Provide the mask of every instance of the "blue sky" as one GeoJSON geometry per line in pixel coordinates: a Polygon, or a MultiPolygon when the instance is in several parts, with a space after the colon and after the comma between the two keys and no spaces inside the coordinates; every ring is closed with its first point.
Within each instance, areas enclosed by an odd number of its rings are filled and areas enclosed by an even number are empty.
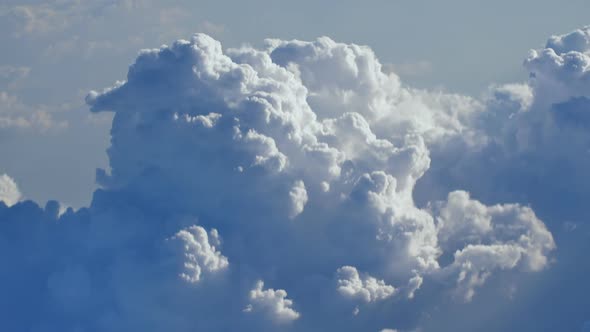
{"type": "Polygon", "coordinates": [[[587,331],[590,319],[585,253],[589,250],[590,230],[585,202],[590,194],[590,123],[590,33],[587,1],[391,1],[320,3],[309,1],[60,1],[3,1],[0,8],[0,98],[0,253],[6,267],[0,271],[0,310],[12,313],[2,329],[18,331],[223,331],[239,329],[249,331],[587,331]]]}

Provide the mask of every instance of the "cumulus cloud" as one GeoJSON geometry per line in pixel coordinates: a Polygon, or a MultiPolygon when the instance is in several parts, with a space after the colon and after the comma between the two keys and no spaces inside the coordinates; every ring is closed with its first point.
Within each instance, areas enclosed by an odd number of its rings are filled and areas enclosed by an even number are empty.
{"type": "Polygon", "coordinates": [[[17,203],[21,198],[21,194],[16,183],[12,178],[5,174],[0,175],[0,201],[9,207],[17,203]]]}
{"type": "Polygon", "coordinates": [[[343,266],[337,270],[337,278],[338,292],[346,297],[357,298],[365,302],[371,302],[385,299],[395,294],[395,289],[393,286],[385,284],[384,280],[379,280],[373,277],[367,275],[362,278],[356,268],[351,266],[343,266]]]}
{"type": "Polygon", "coordinates": [[[168,240],[173,245],[177,245],[181,249],[174,251],[177,253],[182,253],[182,263],[184,270],[180,273],[180,277],[186,281],[192,283],[199,282],[204,272],[211,273],[226,269],[229,265],[227,257],[225,257],[215,248],[214,243],[219,243],[218,232],[214,229],[208,235],[204,228],[199,226],[192,226],[179,232],[168,240]]]}
{"type": "MultiPolygon", "coordinates": [[[[56,201],[42,208],[29,201],[0,209],[0,220],[18,220],[0,225],[13,236],[3,246],[16,248],[30,259],[16,261],[2,286],[12,284],[22,274],[33,272],[24,282],[31,302],[23,304],[40,320],[33,322],[14,316],[9,323],[14,330],[83,328],[88,330],[141,331],[245,330],[276,331],[276,323],[288,323],[290,330],[359,330],[360,321],[364,331],[397,325],[389,314],[415,300],[423,311],[429,306],[428,297],[439,284],[469,302],[492,276],[511,271],[539,271],[548,266],[555,244],[552,235],[531,208],[494,196],[494,202],[474,200],[467,191],[448,190],[440,176],[430,180],[433,192],[442,191],[443,197],[425,195],[418,190],[421,182],[442,172],[438,162],[462,161],[480,171],[488,169],[480,155],[492,146],[500,146],[495,154],[507,159],[519,150],[509,139],[524,141],[523,123],[537,103],[538,86],[531,84],[496,87],[489,100],[479,101],[469,97],[410,89],[393,73],[386,73],[370,47],[339,43],[325,37],[312,42],[267,40],[263,48],[246,47],[224,50],[219,42],[203,34],[139,53],[125,80],[101,91],[91,91],[86,98],[92,112],[114,112],[109,154],[110,170],[97,170],[99,186],[89,207],[74,211],[70,209],[60,215],[56,201]],[[367,306],[350,316],[349,299],[367,306]],[[265,288],[262,280],[289,290],[265,288]],[[486,119],[494,119],[493,126],[485,127],[486,119]],[[430,292],[421,299],[421,287],[430,292]],[[426,201],[416,205],[415,196],[426,201]],[[47,252],[39,249],[54,243],[47,252]]],[[[18,288],[6,293],[2,306],[21,296],[18,288]]],[[[492,181],[505,181],[501,175],[492,181]]]]}
{"type": "Polygon", "coordinates": [[[536,95],[542,102],[548,104],[563,101],[572,97],[587,96],[590,67],[590,27],[586,27],[562,36],[553,36],[548,40],[545,48],[541,50],[531,50],[529,55],[524,63],[526,68],[530,71],[531,77],[531,83],[538,92],[552,92],[545,95],[536,95]]]}
{"type": "Polygon", "coordinates": [[[481,139],[478,145],[458,135],[451,144],[434,144],[430,146],[431,158],[436,161],[417,187],[417,198],[423,202],[443,198],[450,189],[463,188],[488,202],[507,201],[518,201],[532,205],[539,214],[550,221],[554,219],[567,220],[582,220],[590,216],[579,202],[585,197],[590,179],[583,175],[590,163],[590,136],[586,133],[590,121],[587,110],[590,98],[588,84],[590,57],[588,39],[588,26],[567,34],[551,37],[543,49],[531,50],[523,65],[530,73],[528,81],[524,83],[493,86],[484,101],[484,111],[471,114],[472,131],[481,139]],[[506,181],[498,181],[499,178],[510,179],[506,181]],[[557,192],[560,199],[555,199],[557,192]]]}
{"type": "Polygon", "coordinates": [[[299,180],[300,181],[296,181],[289,193],[291,200],[291,208],[290,217],[293,218],[300,214],[304,209],[305,205],[308,200],[307,192],[304,185],[303,181],[299,180]]]}
{"type": "Polygon", "coordinates": [[[437,214],[439,240],[442,247],[453,246],[463,246],[469,243],[518,243],[524,246],[529,246],[532,251],[524,251],[534,256],[527,264],[531,269],[535,270],[547,264],[543,259],[545,255],[544,251],[552,249],[554,245],[551,234],[530,208],[521,206],[517,204],[509,204],[486,206],[475,200],[471,199],[468,193],[463,191],[450,192],[446,202],[439,204],[437,214]]]}
{"type": "MultiPolygon", "coordinates": [[[[464,228],[459,234],[472,238],[487,233],[480,241],[489,241],[489,235],[494,233],[494,217],[488,209],[496,203],[519,202],[521,207],[505,208],[512,204],[504,204],[503,213],[527,215],[527,207],[534,209],[535,213],[553,233],[558,233],[555,238],[558,249],[552,260],[551,276],[544,280],[544,287],[552,289],[566,282],[560,276],[576,274],[571,269],[573,265],[579,271],[587,271],[589,265],[574,263],[580,252],[587,251],[587,239],[583,240],[567,230],[576,225],[576,234],[588,234],[587,222],[590,215],[583,202],[589,194],[590,180],[586,171],[590,167],[588,101],[588,26],[569,33],[551,37],[543,47],[530,51],[523,65],[529,73],[528,80],[515,84],[492,86],[482,101],[484,110],[471,114],[471,128],[480,141],[476,144],[461,135],[441,143],[435,142],[429,146],[432,161],[430,169],[417,183],[414,196],[419,205],[426,205],[434,200],[447,200],[449,191],[463,189],[488,206],[484,215],[476,205],[470,205],[471,216],[453,214],[460,220],[466,218],[471,221],[461,224],[464,228]]],[[[486,263],[505,271],[507,265],[531,270],[537,262],[545,264],[543,259],[537,261],[534,247],[542,234],[535,231],[526,236],[532,257],[521,256],[520,242],[511,240],[508,247],[494,245],[486,250],[486,263]]],[[[471,298],[470,291],[478,288],[477,284],[493,280],[494,276],[476,267],[477,263],[469,258],[473,251],[483,255],[484,247],[473,245],[470,249],[464,248],[460,256],[442,254],[441,260],[448,262],[456,258],[467,261],[469,266],[457,280],[457,296],[466,299],[471,298]]],[[[566,322],[557,315],[549,315],[535,322],[519,321],[497,325],[496,330],[518,328],[536,330],[552,325],[559,329],[577,329],[585,317],[581,314],[566,322]]],[[[573,283],[569,295],[559,291],[545,293],[567,308],[588,306],[586,299],[573,300],[580,287],[580,283],[573,283]]],[[[539,298],[529,292],[528,296],[536,299],[519,306],[544,310],[539,298]]],[[[538,217],[519,217],[520,222],[530,223],[538,217]]],[[[521,286],[517,285],[519,292],[516,298],[522,297],[521,286]]]]}
{"type": "Polygon", "coordinates": [[[280,289],[276,290],[272,289],[263,289],[264,285],[264,281],[258,281],[254,289],[250,290],[250,299],[251,303],[243,310],[248,313],[253,312],[263,312],[270,319],[278,323],[287,323],[299,318],[300,314],[292,308],[293,301],[287,298],[287,291],[280,289]]]}

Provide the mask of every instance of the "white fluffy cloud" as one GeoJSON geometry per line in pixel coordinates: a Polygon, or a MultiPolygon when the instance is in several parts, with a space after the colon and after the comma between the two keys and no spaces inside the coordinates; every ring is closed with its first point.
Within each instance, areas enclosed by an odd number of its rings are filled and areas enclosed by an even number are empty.
{"type": "Polygon", "coordinates": [[[303,181],[299,180],[300,181],[296,181],[293,187],[289,193],[291,200],[291,210],[290,217],[293,218],[300,214],[303,211],[308,199],[307,192],[304,185],[303,181]]]}
{"type": "Polygon", "coordinates": [[[263,312],[270,319],[278,323],[287,323],[299,318],[300,314],[292,308],[293,301],[287,298],[287,291],[280,289],[276,290],[272,289],[264,289],[264,281],[258,281],[254,289],[251,290],[249,296],[251,303],[243,310],[248,313],[253,312],[263,312]]]}
{"type": "Polygon", "coordinates": [[[395,294],[395,289],[393,286],[385,284],[384,280],[379,280],[368,275],[361,278],[360,274],[356,268],[351,266],[343,266],[337,270],[337,278],[338,292],[344,296],[352,298],[357,298],[365,302],[371,302],[385,299],[395,294]]]}
{"type": "Polygon", "coordinates": [[[180,275],[180,277],[188,282],[193,283],[199,282],[204,272],[209,273],[213,273],[227,268],[229,264],[227,257],[224,257],[220,252],[216,250],[214,243],[219,243],[218,233],[214,228],[209,235],[203,227],[197,226],[192,226],[182,230],[168,240],[169,242],[180,247],[176,252],[182,253],[181,260],[184,268],[180,275]]]}
{"type": "Polygon", "coordinates": [[[526,83],[493,86],[484,101],[484,111],[470,114],[471,131],[479,138],[477,144],[464,135],[456,136],[450,144],[436,142],[429,147],[434,162],[416,190],[417,197],[424,202],[445,197],[447,192],[459,188],[464,189],[489,202],[519,201],[533,206],[538,214],[549,220],[585,220],[589,215],[581,202],[587,194],[590,183],[590,178],[584,175],[590,164],[590,136],[587,131],[590,125],[589,106],[590,48],[588,38],[588,26],[567,34],[551,37],[543,49],[531,50],[523,65],[531,75],[526,83]]]}
{"type": "MultiPolygon", "coordinates": [[[[386,74],[370,47],[338,43],[325,37],[312,42],[268,40],[263,49],[247,48],[224,50],[219,42],[202,33],[181,41],[160,48],[141,51],[124,80],[100,92],[91,92],[86,99],[93,112],[114,111],[109,154],[110,171],[98,170],[97,179],[102,188],[96,191],[90,207],[57,215],[58,205],[52,201],[43,209],[28,201],[0,211],[1,216],[23,222],[1,225],[16,235],[3,245],[16,248],[33,258],[16,262],[6,279],[13,282],[25,271],[36,272],[22,284],[42,290],[29,298],[36,303],[29,305],[39,322],[10,321],[15,330],[84,328],[89,330],[140,331],[244,330],[272,331],[278,321],[295,330],[359,330],[355,320],[365,322],[364,330],[376,330],[395,325],[387,309],[416,301],[427,309],[428,299],[420,299],[421,287],[437,283],[470,301],[491,276],[508,271],[539,271],[548,266],[555,244],[551,233],[530,208],[517,204],[484,204],[463,191],[447,191],[423,207],[415,203],[416,185],[431,173],[431,166],[457,156],[457,151],[481,151],[494,142],[508,143],[508,137],[523,126],[502,123],[514,113],[520,114],[537,103],[537,86],[514,85],[498,88],[492,101],[478,101],[468,97],[407,88],[394,73],[386,74]],[[351,316],[346,297],[366,303],[367,307],[357,317],[351,316]],[[498,108],[493,129],[480,125],[498,108]],[[31,248],[18,242],[34,229],[31,248]],[[262,280],[289,290],[264,289],[262,280]],[[47,253],[38,249],[56,242],[47,253]],[[63,290],[70,283],[77,291],[63,290]]],[[[20,295],[17,289],[7,293],[5,302],[20,295]]]]}
{"type": "Polygon", "coordinates": [[[531,83],[538,92],[535,96],[542,102],[548,104],[564,101],[572,97],[589,96],[588,92],[590,72],[590,25],[565,35],[551,37],[547,42],[545,48],[541,50],[532,50],[525,62],[525,67],[530,71],[532,78],[531,83]]]}
{"type": "Polygon", "coordinates": [[[486,206],[470,198],[468,193],[461,191],[450,192],[447,201],[438,206],[437,228],[441,247],[455,253],[455,255],[464,256],[463,250],[473,248],[468,244],[487,245],[495,245],[499,244],[515,246],[515,252],[521,253],[527,256],[526,267],[532,270],[537,270],[546,265],[546,251],[553,249],[554,245],[551,234],[530,208],[521,206],[517,204],[510,204],[486,206]]]}
{"type": "Polygon", "coordinates": [[[0,177],[0,201],[10,207],[18,202],[21,198],[21,194],[16,183],[12,178],[5,174],[1,174],[0,177]]]}

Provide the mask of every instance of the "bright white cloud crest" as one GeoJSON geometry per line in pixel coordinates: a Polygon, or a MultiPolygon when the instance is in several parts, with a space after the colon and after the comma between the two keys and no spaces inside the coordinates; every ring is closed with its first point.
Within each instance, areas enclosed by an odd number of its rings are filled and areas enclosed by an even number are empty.
{"type": "Polygon", "coordinates": [[[257,281],[255,288],[250,291],[250,299],[251,303],[243,310],[247,313],[261,311],[271,320],[281,324],[290,322],[299,318],[300,314],[292,308],[293,301],[287,298],[287,292],[281,289],[277,290],[271,289],[263,289],[264,285],[264,281],[257,281]]]}
{"type": "Polygon", "coordinates": [[[353,298],[359,298],[366,302],[370,302],[385,299],[393,295],[395,291],[394,287],[385,284],[384,280],[379,280],[370,276],[366,276],[362,278],[356,268],[351,266],[345,266],[337,269],[338,285],[338,290],[342,295],[353,298]]]}
{"type": "Polygon", "coordinates": [[[168,240],[173,243],[178,243],[180,249],[176,251],[182,252],[184,271],[180,275],[181,278],[191,283],[195,283],[200,281],[203,272],[211,273],[222,270],[227,268],[229,260],[220,253],[210,241],[215,243],[219,243],[218,234],[214,228],[209,236],[203,227],[197,226],[193,226],[182,230],[168,240]]]}
{"type": "MultiPolygon", "coordinates": [[[[583,89],[587,68],[587,28],[570,37],[551,38],[552,51],[533,52],[525,65],[537,74],[537,84],[497,87],[494,98],[481,102],[462,96],[411,89],[403,85],[395,74],[385,74],[373,51],[367,47],[338,43],[325,37],[312,42],[268,40],[264,49],[246,48],[223,50],[219,42],[202,33],[157,49],[143,50],[129,69],[127,80],[103,91],[90,93],[86,99],[93,112],[114,111],[109,153],[111,172],[99,171],[97,177],[102,188],[96,192],[90,208],[63,213],[54,228],[38,235],[41,242],[63,241],[50,253],[37,253],[42,257],[55,254],[59,264],[48,266],[20,261],[15,269],[38,268],[36,283],[43,284],[50,275],[51,284],[61,288],[59,278],[73,279],[83,295],[67,297],[94,312],[74,311],[72,321],[54,319],[50,292],[35,295],[43,299],[33,309],[43,320],[41,328],[80,326],[111,330],[174,331],[246,329],[271,330],[281,323],[293,330],[354,329],[345,322],[356,317],[337,315],[359,305],[376,312],[381,305],[401,305],[420,296],[420,288],[434,280],[450,287],[468,302],[491,275],[509,270],[539,271],[546,267],[555,245],[551,234],[530,208],[516,204],[484,205],[464,191],[451,191],[443,201],[433,201],[421,209],[414,202],[416,184],[431,167],[431,154],[461,146],[478,151],[519,131],[517,138],[524,139],[523,127],[496,120],[484,129],[481,124],[490,114],[509,115],[542,103],[536,96],[544,84],[561,84],[565,97],[580,96],[583,89]],[[68,260],[58,254],[72,249],[77,254],[68,260]],[[260,279],[285,289],[265,289],[260,279]],[[577,77],[579,81],[564,80],[556,71],[577,77]]],[[[0,186],[4,197],[12,182],[6,180],[0,186]]],[[[38,207],[33,218],[50,218],[38,207]]]]}
{"type": "Polygon", "coordinates": [[[7,206],[11,206],[17,203],[21,199],[21,194],[14,180],[6,174],[2,174],[0,177],[0,202],[4,202],[7,206]]]}

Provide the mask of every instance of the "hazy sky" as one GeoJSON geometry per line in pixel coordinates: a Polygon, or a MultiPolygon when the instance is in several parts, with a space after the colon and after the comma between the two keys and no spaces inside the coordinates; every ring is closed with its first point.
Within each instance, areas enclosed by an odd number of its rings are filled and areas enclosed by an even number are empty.
{"type": "Polygon", "coordinates": [[[41,201],[54,197],[76,207],[89,202],[94,182],[94,169],[107,163],[104,151],[108,144],[109,119],[89,115],[83,101],[88,90],[108,86],[115,79],[123,79],[127,67],[141,48],[153,48],[180,38],[189,38],[194,32],[205,32],[222,41],[224,47],[235,47],[245,43],[260,45],[266,37],[309,40],[325,35],[339,41],[370,45],[386,68],[400,75],[405,82],[419,88],[432,88],[479,96],[492,83],[521,82],[527,76],[521,65],[529,49],[542,46],[547,37],[556,33],[564,33],[587,23],[589,4],[587,0],[483,1],[459,0],[444,1],[406,0],[321,2],[315,1],[132,1],[18,1],[4,0],[0,6],[0,41],[4,46],[0,55],[0,112],[16,110],[25,114],[40,112],[51,116],[53,124],[37,120],[38,124],[30,128],[11,129],[5,128],[0,130],[0,170],[16,178],[26,196],[41,201]]]}

